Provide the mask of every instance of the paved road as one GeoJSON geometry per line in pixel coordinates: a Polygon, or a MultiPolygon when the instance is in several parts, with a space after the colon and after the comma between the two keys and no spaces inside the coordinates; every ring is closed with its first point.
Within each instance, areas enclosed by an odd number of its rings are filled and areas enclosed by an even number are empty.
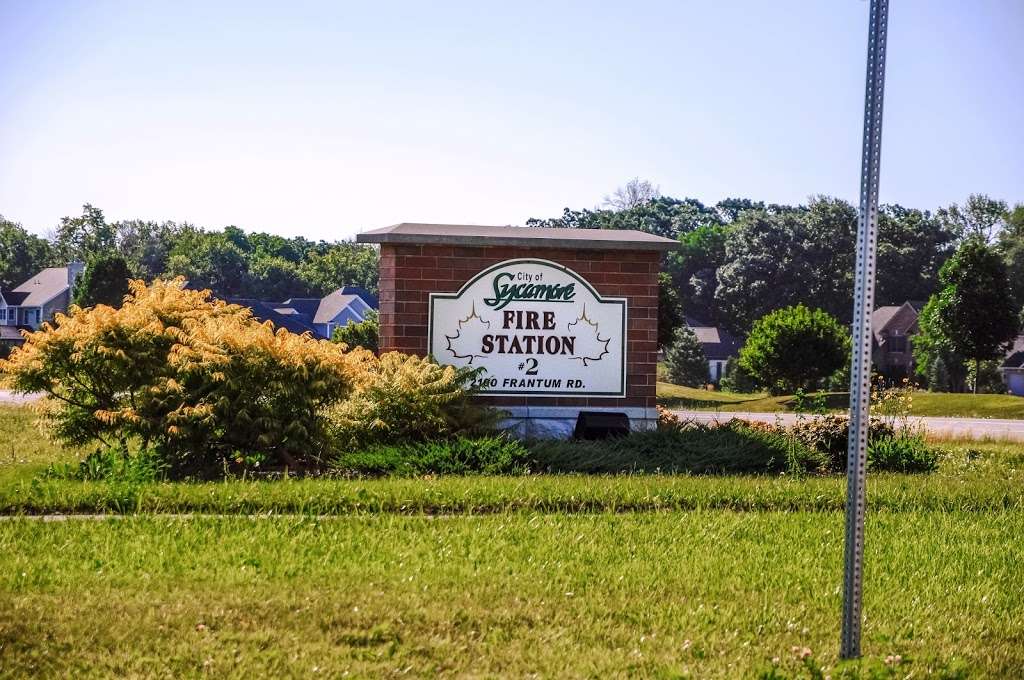
{"type": "MultiPolygon", "coordinates": [[[[921,426],[930,434],[965,439],[982,439],[989,438],[1024,442],[1024,420],[1002,419],[934,417],[912,417],[911,423],[921,426]]],[[[785,425],[795,423],[798,414],[788,413],[719,412],[682,410],[674,410],[673,413],[683,419],[705,423],[724,422],[737,418],[745,420],[773,423],[780,422],[785,425]]]]}
{"type": "Polygon", "coordinates": [[[4,389],[0,389],[0,403],[19,404],[28,403],[34,401],[39,398],[40,395],[36,394],[23,395],[4,389]]]}

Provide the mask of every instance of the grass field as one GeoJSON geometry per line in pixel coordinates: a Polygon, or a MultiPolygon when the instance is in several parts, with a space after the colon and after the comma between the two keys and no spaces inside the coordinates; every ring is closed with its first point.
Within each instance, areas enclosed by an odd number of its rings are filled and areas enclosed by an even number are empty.
{"type": "Polygon", "coordinates": [[[1018,445],[994,443],[946,444],[939,471],[928,475],[873,475],[869,478],[863,663],[837,665],[843,529],[841,477],[633,475],[553,475],[360,480],[301,479],[207,483],[77,482],[40,476],[49,462],[76,459],[33,433],[27,409],[0,408],[0,498],[0,589],[0,677],[377,677],[381,676],[794,678],[1019,677],[1024,666],[1024,450],[1018,445]],[[122,513],[121,518],[44,521],[19,515],[48,512],[122,513]]]}
{"type": "MultiPolygon", "coordinates": [[[[734,412],[738,411],[755,412],[779,412],[794,411],[797,402],[792,395],[780,396],[770,396],[764,393],[744,394],[710,391],[659,382],[657,386],[659,404],[670,408],[734,412]]],[[[925,392],[916,392],[913,397],[912,415],[923,416],[967,417],[1024,419],[1024,398],[1010,395],[933,393],[925,392]]],[[[849,401],[848,393],[825,393],[827,408],[837,411],[847,410],[849,401]]]]}

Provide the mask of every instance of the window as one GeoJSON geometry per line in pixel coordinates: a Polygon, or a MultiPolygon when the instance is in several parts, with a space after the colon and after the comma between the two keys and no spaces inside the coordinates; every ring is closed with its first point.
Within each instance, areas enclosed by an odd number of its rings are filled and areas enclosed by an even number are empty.
{"type": "Polygon", "coordinates": [[[894,336],[889,339],[890,348],[890,352],[897,353],[903,353],[907,351],[907,340],[906,336],[894,336]]]}

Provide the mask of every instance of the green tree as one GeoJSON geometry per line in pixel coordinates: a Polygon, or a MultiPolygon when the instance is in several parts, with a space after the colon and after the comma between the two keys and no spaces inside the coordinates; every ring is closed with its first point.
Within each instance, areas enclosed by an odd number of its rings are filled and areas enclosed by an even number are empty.
{"type": "Polygon", "coordinates": [[[1001,232],[996,246],[1006,265],[1011,294],[1018,308],[1024,310],[1024,204],[1018,204],[1007,214],[1005,227],[1001,232]]]}
{"type": "Polygon", "coordinates": [[[361,287],[373,293],[377,293],[379,282],[378,252],[374,247],[349,242],[333,243],[323,252],[312,253],[299,267],[300,276],[313,294],[324,295],[346,285],[352,285],[361,287]]]}
{"type": "Polygon", "coordinates": [[[49,243],[44,239],[28,232],[19,224],[11,221],[0,215],[0,288],[7,290],[23,283],[47,265],[51,258],[51,248],[49,243]]]}
{"type": "Polygon", "coordinates": [[[199,290],[208,289],[220,297],[250,297],[252,292],[250,283],[249,262],[245,253],[228,232],[207,232],[200,229],[192,228],[181,233],[169,255],[165,276],[185,278],[191,288],[199,290]]]}
{"type": "Polygon", "coordinates": [[[1007,204],[1003,201],[993,199],[983,194],[972,194],[963,206],[954,203],[947,208],[940,209],[937,214],[939,219],[954,233],[960,238],[965,239],[976,237],[981,239],[987,243],[991,242],[1005,220],[1007,212],[1007,204]]]}
{"type": "Polygon", "coordinates": [[[333,333],[331,340],[337,343],[344,343],[348,348],[361,347],[375,353],[379,352],[379,324],[378,313],[370,309],[362,322],[354,322],[350,321],[344,326],[336,328],[333,333]]]}
{"type": "Polygon", "coordinates": [[[129,282],[131,275],[127,262],[119,255],[98,255],[86,264],[86,268],[74,289],[73,303],[83,308],[101,304],[116,308],[120,307],[124,298],[129,292],[129,282]]]}
{"type": "Polygon", "coordinates": [[[694,387],[705,385],[709,379],[709,364],[701,344],[691,328],[684,326],[679,326],[676,330],[671,343],[666,353],[665,363],[669,380],[675,384],[694,387]]]}
{"type": "Polygon", "coordinates": [[[720,322],[719,307],[714,300],[717,287],[716,271],[725,263],[725,245],[731,226],[706,225],[679,236],[680,247],[666,255],[665,268],[670,276],[685,313],[709,323],[720,322]]]}
{"type": "Polygon", "coordinates": [[[946,223],[926,211],[905,208],[898,205],[884,205],[879,212],[879,230],[877,252],[876,305],[898,305],[909,300],[926,300],[937,290],[939,269],[954,251],[957,236],[946,223]]]}
{"type": "Polygon", "coordinates": [[[772,312],[757,321],[739,355],[739,365],[773,393],[792,393],[799,389],[813,389],[843,366],[848,360],[850,349],[849,332],[837,320],[822,310],[797,305],[772,312]]]}
{"type": "Polygon", "coordinates": [[[103,211],[89,204],[84,204],[82,215],[75,217],[64,217],[54,232],[53,241],[53,249],[54,263],[61,266],[75,260],[87,262],[95,256],[115,251],[117,246],[117,238],[115,226],[106,222],[103,211]]]}
{"type": "MultiPolygon", "coordinates": [[[[939,275],[943,288],[937,295],[934,311],[939,330],[954,351],[974,363],[976,376],[981,361],[999,358],[1020,330],[1018,310],[1010,296],[1006,265],[995,250],[988,246],[980,236],[972,236],[963,242],[953,257],[944,264],[939,275]]],[[[974,381],[973,390],[977,393],[978,381],[974,381]]]]}
{"type": "Polygon", "coordinates": [[[964,392],[968,371],[964,357],[958,354],[942,330],[937,314],[939,303],[939,295],[933,295],[922,310],[918,318],[919,331],[912,342],[915,370],[930,390],[944,392],[964,392]]]}
{"type": "Polygon", "coordinates": [[[676,330],[683,322],[683,316],[682,309],[678,295],[669,276],[664,273],[659,273],[658,280],[659,303],[658,312],[658,341],[659,347],[666,347],[671,342],[676,330]]]}
{"type": "Polygon", "coordinates": [[[169,255],[179,235],[185,230],[193,228],[187,224],[180,225],[169,221],[160,223],[142,220],[127,220],[114,223],[116,236],[117,250],[124,258],[134,278],[152,281],[165,273],[169,255]]]}

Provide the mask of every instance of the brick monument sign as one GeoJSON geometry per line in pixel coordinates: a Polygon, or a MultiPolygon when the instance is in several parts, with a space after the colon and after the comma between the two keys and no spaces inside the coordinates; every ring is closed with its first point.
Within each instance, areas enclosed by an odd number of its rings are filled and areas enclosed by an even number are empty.
{"type": "Polygon", "coordinates": [[[380,350],[432,356],[440,363],[483,369],[476,383],[482,401],[509,413],[509,425],[526,437],[565,436],[572,432],[581,411],[626,414],[633,430],[655,427],[656,376],[659,273],[662,253],[676,247],[676,241],[637,231],[414,224],[405,223],[359,234],[358,242],[380,244],[380,350]]]}

